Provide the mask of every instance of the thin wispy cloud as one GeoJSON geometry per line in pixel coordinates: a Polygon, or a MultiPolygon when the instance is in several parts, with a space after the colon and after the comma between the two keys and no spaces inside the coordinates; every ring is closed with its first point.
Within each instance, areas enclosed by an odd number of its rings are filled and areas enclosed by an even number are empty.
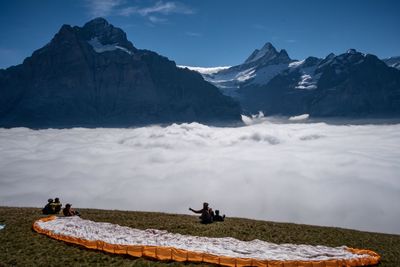
{"type": "Polygon", "coordinates": [[[188,36],[195,37],[202,37],[203,35],[203,34],[198,32],[194,32],[188,31],[190,32],[186,32],[184,33],[188,36]]]}
{"type": "Polygon", "coordinates": [[[127,17],[132,16],[139,16],[143,17],[147,19],[152,23],[163,23],[168,21],[167,16],[175,14],[188,15],[193,14],[194,10],[190,7],[182,3],[173,1],[158,1],[151,5],[146,6],[130,5],[124,0],[86,0],[86,5],[89,10],[90,16],[123,16],[127,17]]]}
{"type": "Polygon", "coordinates": [[[123,4],[125,2],[122,0],[86,0],[86,7],[88,8],[90,16],[97,17],[108,16],[112,14],[115,10],[117,8],[123,4]]]}
{"type": "Polygon", "coordinates": [[[169,15],[172,14],[193,14],[194,12],[192,9],[187,6],[177,2],[167,2],[159,1],[154,4],[154,5],[146,7],[138,7],[132,6],[124,8],[120,10],[120,15],[127,16],[138,14],[145,17],[148,16],[155,14],[169,15]]]}
{"type": "Polygon", "coordinates": [[[165,18],[163,18],[155,16],[149,16],[148,19],[153,23],[163,23],[169,21],[165,18]]]}

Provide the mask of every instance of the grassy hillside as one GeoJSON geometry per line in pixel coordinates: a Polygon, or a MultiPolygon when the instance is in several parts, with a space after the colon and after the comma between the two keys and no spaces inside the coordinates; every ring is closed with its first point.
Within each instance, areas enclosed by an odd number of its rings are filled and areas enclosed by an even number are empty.
{"type": "MultiPolygon", "coordinates": [[[[177,233],[203,236],[218,237],[230,236],[243,240],[259,239],[277,243],[290,243],[335,246],[345,245],[352,247],[370,249],[379,253],[383,257],[380,266],[391,266],[396,267],[400,266],[400,236],[356,231],[337,228],[270,222],[236,218],[228,218],[226,222],[207,225],[198,224],[196,216],[143,212],[120,211],[85,209],[81,209],[82,218],[103,222],[109,222],[140,229],[153,228],[166,230],[177,233]]],[[[40,209],[30,208],[18,208],[0,207],[0,223],[6,223],[6,228],[0,231],[0,266],[183,266],[208,266],[200,264],[182,264],[174,262],[160,262],[137,258],[109,254],[101,252],[88,250],[72,245],[68,245],[64,243],[33,232],[31,228],[33,221],[41,217],[40,209]]]]}

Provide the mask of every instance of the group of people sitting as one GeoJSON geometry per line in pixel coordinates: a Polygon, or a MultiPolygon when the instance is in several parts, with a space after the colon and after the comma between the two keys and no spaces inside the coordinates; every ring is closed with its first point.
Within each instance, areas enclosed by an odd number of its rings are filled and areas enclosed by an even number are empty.
{"type": "Polygon", "coordinates": [[[219,210],[215,210],[215,214],[211,207],[210,209],[208,202],[207,204],[205,201],[203,204],[203,208],[199,210],[195,210],[191,208],[189,208],[189,210],[195,213],[201,214],[200,218],[200,222],[204,224],[208,224],[213,222],[224,221],[225,217],[225,215],[221,216],[219,213],[219,210]]]}
{"type": "Polygon", "coordinates": [[[57,214],[58,214],[61,212],[61,208],[64,216],[80,216],[79,212],[72,209],[71,207],[72,205],[68,203],[65,206],[63,210],[62,207],[62,205],[58,197],[53,200],[54,199],[48,199],[48,202],[42,210],[42,213],[46,215],[57,214]]]}
{"type": "MultiPolygon", "coordinates": [[[[64,209],[62,209],[62,204],[58,197],[54,199],[48,199],[48,202],[42,210],[42,213],[46,215],[58,214],[62,211],[64,216],[80,216],[79,212],[72,209],[70,203],[66,204],[64,209]]],[[[225,215],[220,216],[219,210],[215,210],[215,212],[210,208],[208,203],[204,202],[203,204],[203,208],[199,210],[195,210],[191,208],[188,209],[195,213],[201,214],[199,218],[200,218],[200,222],[204,224],[208,224],[214,222],[221,222],[225,220],[225,215]]]]}

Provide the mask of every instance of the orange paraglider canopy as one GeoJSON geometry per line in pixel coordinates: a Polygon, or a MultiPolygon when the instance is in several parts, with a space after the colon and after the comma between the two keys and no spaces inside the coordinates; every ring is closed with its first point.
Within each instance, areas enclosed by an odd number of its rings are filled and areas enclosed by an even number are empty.
{"type": "Polygon", "coordinates": [[[380,256],[373,251],[343,247],[333,248],[322,246],[283,244],[279,245],[259,240],[255,240],[246,242],[231,238],[214,238],[190,236],[170,233],[154,229],[142,230],[106,223],[100,223],[82,219],[76,216],[72,217],[60,217],[52,216],[35,221],[32,227],[35,231],[55,239],[85,247],[89,249],[99,250],[115,254],[124,254],[136,257],[146,257],[151,259],[182,262],[201,262],[233,267],[246,266],[281,267],[318,267],[363,266],[379,264],[380,256]],[[302,256],[301,251],[305,252],[302,256]]]}

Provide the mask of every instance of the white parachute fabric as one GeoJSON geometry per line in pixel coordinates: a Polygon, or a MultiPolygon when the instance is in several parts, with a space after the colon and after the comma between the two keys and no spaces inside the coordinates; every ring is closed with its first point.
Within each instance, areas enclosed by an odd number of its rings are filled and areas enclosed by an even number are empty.
{"type": "Polygon", "coordinates": [[[359,254],[353,253],[345,246],[335,247],[304,245],[288,244],[276,244],[260,240],[244,241],[228,237],[222,238],[215,238],[194,236],[171,233],[165,231],[153,229],[141,230],[109,223],[98,222],[82,219],[79,217],[75,216],[73,217],[57,217],[56,219],[47,221],[37,221],[36,224],[44,230],[47,230],[59,235],[69,236],[92,241],[99,240],[109,244],[122,245],[132,245],[166,247],[170,247],[197,252],[207,253],[219,256],[238,258],[248,258],[264,260],[297,261],[321,261],[337,259],[342,259],[347,260],[368,257],[368,254],[359,254]]]}

